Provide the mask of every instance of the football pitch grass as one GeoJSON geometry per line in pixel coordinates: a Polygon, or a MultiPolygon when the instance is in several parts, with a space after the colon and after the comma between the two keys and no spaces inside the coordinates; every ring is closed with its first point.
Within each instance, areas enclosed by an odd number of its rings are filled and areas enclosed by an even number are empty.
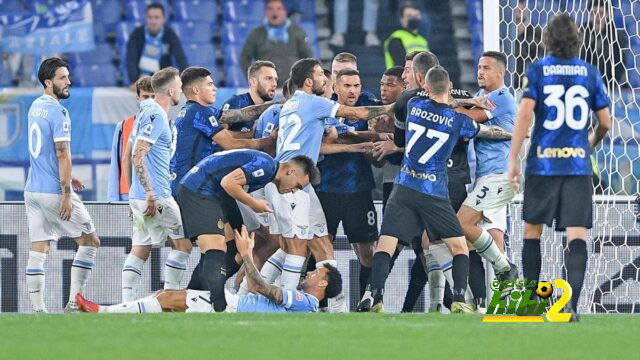
{"type": "Polygon", "coordinates": [[[640,346],[637,341],[640,330],[640,315],[583,315],[580,323],[483,323],[480,315],[405,314],[401,315],[363,314],[189,314],[164,313],[160,314],[81,314],[64,315],[0,314],[0,359],[7,359],[218,359],[394,359],[554,359],[640,359],[640,346]]]}

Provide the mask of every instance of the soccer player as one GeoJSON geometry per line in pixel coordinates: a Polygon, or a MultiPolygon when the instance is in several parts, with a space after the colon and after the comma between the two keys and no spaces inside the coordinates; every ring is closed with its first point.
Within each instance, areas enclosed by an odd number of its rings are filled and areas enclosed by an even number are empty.
{"type": "MultiPolygon", "coordinates": [[[[473,190],[467,197],[458,212],[458,216],[468,241],[472,243],[478,254],[491,263],[498,279],[503,282],[519,277],[517,267],[509,262],[504,250],[504,233],[506,229],[506,208],[517,192],[510,186],[506,177],[508,155],[510,147],[510,139],[499,140],[479,138],[474,141],[476,156],[476,179],[473,190]]],[[[469,109],[459,108],[458,109],[478,122],[499,127],[508,132],[512,132],[516,111],[516,105],[514,97],[503,82],[507,64],[506,54],[494,51],[487,51],[481,56],[478,66],[478,84],[481,89],[478,96],[488,95],[488,100],[496,106],[492,110],[476,108],[469,109]]],[[[503,296],[507,295],[514,287],[508,286],[503,289],[503,296]]]]}
{"type": "MultiPolygon", "coordinates": [[[[243,295],[236,295],[225,291],[225,297],[228,304],[226,312],[248,312],[271,313],[294,312],[317,312],[320,301],[326,298],[334,297],[342,291],[342,277],[335,266],[327,265],[307,274],[305,281],[300,285],[300,290],[292,289],[285,289],[266,283],[258,271],[253,261],[252,251],[254,244],[253,232],[250,236],[244,226],[241,232],[235,230],[235,239],[247,270],[247,274],[253,294],[243,295]]],[[[164,311],[173,312],[199,312],[210,313],[214,311],[207,291],[186,290],[174,291],[161,290],[156,294],[139,300],[126,303],[108,306],[102,306],[86,300],[82,295],[78,294],[76,298],[82,311],[97,313],[155,313],[164,311]]]]}
{"type": "Polygon", "coordinates": [[[373,299],[373,312],[381,308],[385,282],[388,275],[391,256],[395,251],[399,240],[405,242],[426,230],[430,239],[442,239],[453,255],[453,296],[452,313],[473,312],[472,308],[464,302],[464,294],[467,288],[468,266],[468,249],[459,223],[449,201],[447,187],[447,162],[459,137],[474,138],[482,128],[470,118],[456,112],[448,105],[450,85],[448,73],[441,66],[437,65],[427,72],[424,90],[428,92],[431,100],[416,98],[409,100],[407,107],[408,116],[406,124],[409,135],[406,141],[404,159],[389,201],[373,263],[371,287],[373,299]]]}
{"type": "MultiPolygon", "coordinates": [[[[341,70],[349,68],[349,69],[358,70],[357,62],[357,58],[353,53],[343,52],[336,55],[332,61],[331,72],[331,82],[329,85],[333,92],[331,99],[335,101],[337,100],[337,95],[335,92],[335,88],[338,74],[341,70]]],[[[362,90],[357,101],[371,103],[375,105],[380,105],[380,102],[376,98],[374,94],[366,90],[362,90]]]]}
{"type": "Polygon", "coordinates": [[[45,274],[44,265],[51,241],[56,241],[63,236],[71,236],[79,246],[71,267],[70,296],[64,310],[68,312],[76,310],[75,294],[84,292],[86,282],[93,268],[99,241],[91,217],[75,191],[80,191],[84,186],[76,179],[72,178],[72,168],[70,147],[71,137],[71,120],[67,109],[60,104],[60,100],[68,98],[70,84],[68,64],[59,58],[54,57],[43,60],[38,70],[38,78],[44,88],[44,94],[33,102],[28,113],[28,147],[30,159],[30,166],[24,192],[25,203],[31,248],[26,267],[27,289],[32,307],[35,312],[48,312],[44,302],[45,274]]]}
{"type": "MultiPolygon", "coordinates": [[[[323,143],[320,152],[325,155],[318,165],[322,179],[315,188],[327,221],[327,230],[333,240],[336,236],[338,225],[342,222],[345,233],[360,262],[360,297],[364,293],[369,277],[373,252],[378,235],[377,218],[377,213],[374,206],[371,191],[375,186],[370,163],[362,152],[369,152],[373,144],[327,144],[323,143]]],[[[343,105],[354,106],[377,105],[378,103],[361,96],[361,85],[359,71],[351,68],[344,68],[338,72],[334,88],[338,103],[343,105]]],[[[355,131],[368,131],[368,123],[346,119],[337,119],[343,124],[351,128],[355,131]]]]}
{"type": "MultiPolygon", "coordinates": [[[[110,166],[110,172],[108,184],[108,201],[128,201],[128,196],[130,184],[131,168],[130,156],[125,156],[129,138],[135,119],[135,114],[119,122],[116,126],[112,143],[112,148],[110,166]]],[[[147,76],[139,79],[135,82],[136,94],[136,99],[139,104],[146,99],[153,98],[154,94],[151,85],[151,77],[147,76]]]]}
{"type": "MultiPolygon", "coordinates": [[[[249,83],[249,92],[232,96],[222,105],[222,110],[233,109],[240,109],[249,106],[263,104],[274,99],[278,82],[278,78],[275,66],[271,61],[259,60],[250,65],[247,71],[247,76],[249,83]]],[[[230,123],[229,128],[234,137],[249,139],[253,138],[254,121],[249,121],[231,124],[230,123]]]]}
{"type": "Polygon", "coordinates": [[[310,183],[318,183],[320,178],[318,171],[311,159],[303,156],[295,157],[284,163],[279,164],[267,154],[256,150],[239,150],[216,152],[202,160],[183,177],[178,188],[177,197],[186,237],[191,239],[195,239],[202,253],[200,261],[193,273],[189,288],[194,289],[204,289],[210,292],[215,311],[223,311],[226,307],[224,295],[224,286],[228,277],[225,268],[225,255],[227,248],[224,229],[230,214],[237,211],[236,201],[243,203],[256,213],[267,213],[273,211],[266,200],[252,197],[248,194],[262,188],[268,183],[273,182],[280,193],[294,192],[305,187],[310,183]]]}
{"type": "MultiPolygon", "coordinates": [[[[320,96],[324,93],[325,85],[324,73],[319,61],[315,59],[307,58],[296,61],[291,70],[291,85],[297,89],[294,94],[284,105],[280,114],[280,125],[276,150],[276,159],[282,163],[298,155],[306,155],[316,163],[319,156],[324,130],[324,122],[326,118],[344,117],[363,120],[376,117],[391,110],[391,106],[363,107],[351,107],[337,104],[320,96]]],[[[324,215],[315,191],[311,188],[292,194],[278,194],[270,184],[265,189],[266,197],[274,207],[277,229],[270,225],[270,231],[275,234],[281,234],[285,239],[287,252],[280,248],[270,259],[270,263],[283,264],[283,267],[270,267],[267,274],[262,274],[272,282],[283,268],[281,279],[284,289],[294,289],[299,281],[301,269],[306,257],[308,245],[318,261],[317,266],[320,267],[324,264],[336,265],[333,255],[333,248],[329,239],[324,215]]],[[[337,306],[342,306],[339,299],[337,306]]]]}
{"type": "Polygon", "coordinates": [[[152,80],[155,98],[142,101],[131,135],[132,161],[134,170],[129,198],[133,221],[132,249],[123,266],[122,277],[122,293],[123,301],[129,301],[136,298],[136,294],[143,267],[153,247],[163,246],[169,237],[172,248],[165,263],[164,273],[165,281],[164,287],[168,289],[179,289],[180,285],[192,247],[188,239],[184,238],[179,209],[171,194],[169,166],[175,140],[167,114],[170,108],[178,104],[181,93],[181,81],[177,69],[170,67],[154,73],[152,80]]]}
{"type": "Polygon", "coordinates": [[[549,55],[531,64],[526,73],[524,94],[519,106],[509,158],[507,175],[512,186],[517,187],[519,182],[519,171],[517,157],[532,120],[533,112],[536,118],[526,165],[523,214],[525,237],[522,255],[524,276],[529,280],[539,280],[542,260],[540,241],[544,224],[550,227],[555,219],[555,231],[567,231],[568,251],[565,255],[566,277],[573,290],[571,303],[565,308],[572,313],[571,320],[578,321],[577,308],[587,263],[587,229],[592,227],[592,190],[590,154],[611,127],[610,106],[601,75],[597,69],[577,57],[581,43],[576,23],[567,13],[554,16],[544,29],[543,40],[549,55]],[[588,132],[589,110],[594,111],[599,123],[594,131],[588,132]]]}

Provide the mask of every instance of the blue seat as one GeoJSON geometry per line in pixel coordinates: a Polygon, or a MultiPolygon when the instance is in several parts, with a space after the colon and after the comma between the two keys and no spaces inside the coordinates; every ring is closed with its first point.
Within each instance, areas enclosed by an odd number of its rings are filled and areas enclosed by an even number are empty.
{"type": "Polygon", "coordinates": [[[123,21],[117,24],[116,31],[116,40],[117,44],[126,44],[128,42],[130,34],[139,26],[144,24],[141,22],[129,22],[123,21]]]}
{"type": "Polygon", "coordinates": [[[229,66],[225,65],[225,77],[226,87],[248,87],[248,85],[246,77],[246,73],[240,69],[238,65],[229,66]]]}
{"type": "Polygon", "coordinates": [[[101,44],[97,44],[95,49],[89,51],[77,52],[69,54],[69,61],[72,66],[84,65],[88,65],[113,64],[113,50],[110,44],[103,43],[101,44]]]}
{"type": "Polygon", "coordinates": [[[0,7],[2,10],[2,12],[21,12],[25,10],[23,7],[21,2],[16,0],[0,0],[0,7]]]}
{"type": "Polygon", "coordinates": [[[183,48],[185,52],[189,66],[210,66],[215,63],[215,49],[212,43],[202,44],[197,44],[183,43],[183,48]]]}
{"type": "Polygon", "coordinates": [[[107,25],[115,25],[121,20],[122,16],[122,3],[118,0],[92,0],[92,4],[93,18],[94,22],[98,22],[107,25]]]}
{"type": "Polygon", "coordinates": [[[170,24],[171,28],[176,32],[178,36],[183,42],[196,43],[207,43],[211,42],[213,37],[210,23],[206,22],[186,21],[188,22],[177,21],[170,24]]]}
{"type": "Polygon", "coordinates": [[[297,24],[303,28],[306,34],[309,41],[309,44],[314,54],[314,57],[319,58],[320,54],[318,42],[317,30],[315,20],[311,21],[302,21],[297,24]]]}
{"type": "Polygon", "coordinates": [[[225,45],[223,49],[224,63],[225,68],[232,66],[239,66],[240,62],[240,55],[243,47],[240,43],[239,45],[225,45]]]}
{"type": "Polygon", "coordinates": [[[154,3],[158,3],[164,7],[165,20],[166,19],[170,18],[171,10],[170,6],[166,0],[126,0],[125,3],[125,9],[126,19],[130,21],[145,21],[145,16],[146,8],[149,4],[154,3]]]}
{"type": "Polygon", "coordinates": [[[257,22],[261,22],[265,16],[265,4],[263,1],[249,0],[237,0],[233,1],[229,0],[223,0],[223,13],[224,21],[232,21],[239,22],[243,21],[255,23],[257,22]]]}
{"type": "Polygon", "coordinates": [[[249,34],[258,24],[245,22],[229,22],[225,21],[223,24],[222,35],[222,41],[224,45],[228,44],[233,45],[240,44],[240,45],[244,44],[249,34]]]}
{"type": "Polygon", "coordinates": [[[94,36],[96,43],[101,43],[106,42],[107,32],[106,28],[104,27],[107,25],[98,22],[94,22],[93,26],[94,36]]]}
{"type": "Polygon", "coordinates": [[[172,3],[174,14],[174,19],[182,21],[201,21],[211,23],[217,23],[218,15],[218,5],[216,1],[210,0],[174,0],[172,3]]]}
{"type": "MultiPolygon", "coordinates": [[[[315,0],[296,0],[294,10],[297,12],[301,13],[301,19],[304,21],[308,21],[312,20],[315,21],[316,14],[315,9],[315,0]]],[[[287,9],[289,15],[291,13],[291,9],[287,9]]]]}
{"type": "Polygon", "coordinates": [[[111,64],[101,64],[99,65],[95,64],[93,65],[79,65],[74,68],[72,74],[72,81],[78,86],[90,87],[105,86],[117,86],[117,71],[115,66],[111,64]]]}

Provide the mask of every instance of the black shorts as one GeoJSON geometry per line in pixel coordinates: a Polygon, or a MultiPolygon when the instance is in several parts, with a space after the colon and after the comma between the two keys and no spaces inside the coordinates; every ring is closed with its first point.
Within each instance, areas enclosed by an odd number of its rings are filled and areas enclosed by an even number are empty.
{"type": "Polygon", "coordinates": [[[523,219],[526,223],[535,225],[544,224],[551,227],[555,218],[555,231],[563,231],[568,227],[584,227],[590,229],[592,225],[592,203],[593,185],[591,176],[547,176],[529,175],[525,177],[523,219]]]}
{"type": "Polygon", "coordinates": [[[195,241],[198,235],[208,234],[224,235],[224,225],[227,221],[223,208],[222,201],[216,198],[202,196],[180,185],[177,191],[177,203],[180,209],[181,216],[185,237],[195,241]]]}
{"type": "Polygon", "coordinates": [[[454,211],[457,213],[460,208],[465,200],[467,196],[467,191],[466,184],[460,182],[456,182],[448,181],[448,190],[450,201],[454,211]]]}
{"type": "Polygon", "coordinates": [[[370,191],[364,192],[341,194],[316,192],[321,203],[327,223],[327,231],[335,238],[339,223],[342,222],[345,233],[348,239],[349,243],[364,243],[376,241],[378,237],[377,214],[370,191]]]}
{"type": "Polygon", "coordinates": [[[380,234],[396,237],[404,245],[410,245],[407,241],[421,235],[423,230],[427,231],[429,239],[437,240],[463,236],[463,232],[453,208],[448,200],[426,195],[401,185],[395,185],[387,204],[387,208],[383,220],[380,234]]]}

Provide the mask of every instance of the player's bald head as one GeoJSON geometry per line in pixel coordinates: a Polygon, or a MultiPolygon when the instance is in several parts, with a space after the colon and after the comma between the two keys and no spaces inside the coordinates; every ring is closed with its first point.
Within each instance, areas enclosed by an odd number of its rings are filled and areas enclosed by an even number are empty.
{"type": "Polygon", "coordinates": [[[448,72],[440,65],[436,65],[427,72],[426,77],[426,84],[429,89],[429,93],[433,95],[440,95],[448,93],[450,81],[448,72]]]}

